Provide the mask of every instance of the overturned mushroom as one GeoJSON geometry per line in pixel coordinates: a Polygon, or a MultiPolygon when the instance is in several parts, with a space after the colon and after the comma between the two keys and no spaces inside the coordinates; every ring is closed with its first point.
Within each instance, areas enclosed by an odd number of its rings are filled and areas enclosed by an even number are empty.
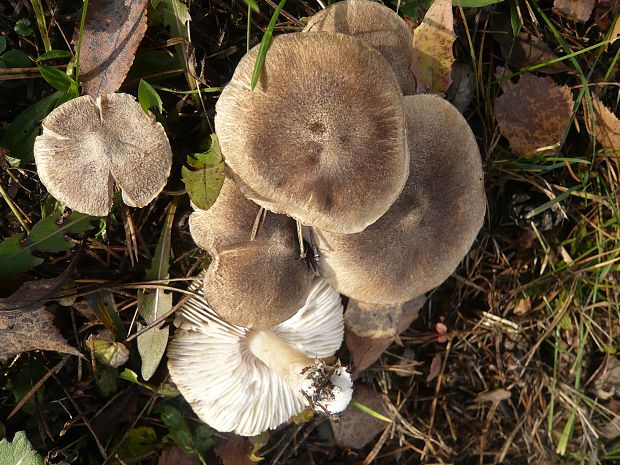
{"type": "Polygon", "coordinates": [[[114,181],[121,188],[123,200],[130,206],[144,207],[158,195],[165,185],[171,168],[172,152],[163,127],[144,113],[139,105],[130,94],[103,94],[95,101],[89,96],[78,97],[63,104],[50,113],[42,122],[43,132],[35,140],[34,153],[38,173],[41,181],[52,195],[72,209],[95,216],[106,216],[111,209],[114,181]]]}
{"type": "Polygon", "coordinates": [[[295,222],[286,216],[271,214],[267,215],[255,238],[251,240],[252,231],[260,207],[244,197],[233,182],[226,179],[220,195],[210,210],[194,212],[190,217],[190,230],[196,243],[207,250],[213,258],[204,279],[204,292],[212,308],[226,321],[250,327],[270,327],[291,317],[303,303],[312,284],[314,273],[306,260],[300,259],[296,247],[295,222]]]}
{"type": "Polygon", "coordinates": [[[304,31],[311,32],[338,32],[351,35],[363,41],[380,52],[392,66],[404,95],[415,93],[416,84],[414,75],[411,69],[413,36],[409,27],[399,15],[384,5],[375,1],[363,0],[348,0],[335,3],[320,11],[310,18],[304,31]]]}
{"type": "Polygon", "coordinates": [[[255,89],[251,90],[251,80],[259,48],[253,48],[240,62],[232,79],[217,102],[215,122],[222,152],[244,195],[272,212],[287,214],[305,224],[343,233],[359,232],[378,219],[397,198],[407,179],[409,160],[406,144],[404,115],[401,92],[393,71],[381,53],[354,37],[338,33],[321,32],[285,34],[274,38],[267,54],[261,76],[255,89]]]}
{"type": "Polygon", "coordinates": [[[470,248],[482,224],[486,206],[480,153],[474,136],[468,124],[455,107],[440,97],[431,95],[405,96],[408,131],[408,142],[411,152],[410,176],[400,197],[383,217],[361,233],[342,235],[315,229],[315,238],[320,254],[319,266],[322,274],[339,292],[363,302],[381,304],[393,304],[407,301],[420,295],[443,282],[454,270],[470,248]]]}
{"type": "MultiPolygon", "coordinates": [[[[344,367],[327,365],[319,360],[333,355],[340,346],[343,336],[342,306],[339,294],[320,278],[316,278],[304,304],[293,317],[278,325],[263,329],[250,329],[224,322],[210,308],[202,296],[194,295],[181,308],[180,330],[172,341],[168,351],[168,366],[172,379],[200,418],[220,432],[232,431],[245,436],[255,435],[284,423],[310,405],[317,411],[332,414],[344,410],[352,397],[352,384],[350,375],[344,367]]],[[[188,290],[200,293],[200,279],[195,279],[188,290]]]]}

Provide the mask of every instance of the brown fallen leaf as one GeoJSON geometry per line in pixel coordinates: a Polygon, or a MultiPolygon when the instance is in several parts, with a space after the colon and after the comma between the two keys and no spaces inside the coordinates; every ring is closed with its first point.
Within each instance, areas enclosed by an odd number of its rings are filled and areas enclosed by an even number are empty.
{"type": "Polygon", "coordinates": [[[158,460],[157,465],[200,465],[201,463],[199,459],[195,456],[190,456],[186,454],[177,446],[174,446],[169,448],[164,449],[158,460]]]}
{"type": "Polygon", "coordinates": [[[34,281],[29,281],[24,283],[12,294],[8,297],[4,298],[0,298],[0,314],[8,315],[9,313],[15,314],[39,309],[39,308],[48,301],[53,299],[54,295],[60,290],[64,282],[68,279],[73,267],[71,264],[65,271],[55,278],[45,279],[41,279],[34,281]]]}
{"type": "MultiPolygon", "coordinates": [[[[136,51],[147,29],[146,8],[148,0],[91,0],[88,7],[83,33],[80,55],[80,77],[83,88],[83,93],[90,95],[94,98],[102,94],[116,92],[122,84],[134,60],[136,51]]],[[[72,43],[77,46],[77,33],[72,43]]]]}
{"type": "Polygon", "coordinates": [[[429,373],[426,378],[426,382],[429,383],[433,380],[440,374],[442,363],[442,358],[440,353],[436,353],[433,357],[429,369],[429,373]]]}
{"type": "Polygon", "coordinates": [[[604,369],[598,376],[594,382],[594,393],[599,399],[606,400],[612,399],[615,396],[620,397],[620,359],[613,356],[608,356],[604,369]]]}
{"type": "Polygon", "coordinates": [[[47,350],[66,353],[74,355],[81,356],[80,352],[68,344],[55,326],[53,314],[42,307],[41,308],[18,314],[6,314],[0,311],[0,355],[0,360],[6,360],[17,354],[33,350],[47,350]]]}
{"type": "MultiPolygon", "coordinates": [[[[526,32],[520,32],[515,36],[513,32],[510,15],[507,13],[496,13],[492,16],[491,21],[492,37],[499,43],[503,58],[510,67],[517,70],[544,63],[559,57],[544,41],[526,32]]],[[[537,69],[538,72],[542,72],[547,74],[551,74],[570,71],[570,68],[562,62],[557,62],[537,69]]]]}
{"type": "Polygon", "coordinates": [[[592,108],[594,112],[596,124],[593,129],[590,113],[587,111],[588,107],[584,99],[584,102],[586,127],[589,133],[594,135],[599,143],[604,147],[606,154],[616,156],[620,155],[620,121],[616,115],[604,105],[598,97],[592,94],[592,108]]]}
{"type": "Polygon", "coordinates": [[[594,8],[595,0],[554,0],[554,10],[564,16],[582,22],[586,22],[590,17],[594,8]]]}
{"type": "Polygon", "coordinates": [[[476,402],[497,402],[511,398],[511,392],[501,388],[499,388],[494,390],[481,393],[473,400],[476,402]]]}
{"type": "Polygon", "coordinates": [[[413,31],[413,58],[411,64],[411,69],[415,76],[417,93],[431,93],[444,94],[452,81],[451,74],[454,57],[452,47],[456,37],[454,33],[452,4],[451,0],[436,0],[428,10],[421,24],[413,31]]]}
{"type": "MultiPolygon", "coordinates": [[[[354,328],[350,328],[345,318],[345,341],[352,358],[352,377],[357,378],[359,374],[377,361],[381,355],[394,341],[397,336],[408,328],[412,321],[416,319],[425,301],[425,296],[421,296],[401,306],[396,310],[398,315],[397,320],[393,314],[388,317],[386,321],[396,322],[395,326],[389,330],[388,336],[376,337],[371,337],[367,334],[372,334],[371,323],[367,324],[363,324],[364,313],[361,314],[359,318],[355,318],[356,322],[354,328]],[[355,328],[360,328],[366,336],[357,334],[355,328]]],[[[350,300],[347,310],[349,314],[349,321],[353,320],[348,307],[352,305],[351,309],[358,308],[358,304],[350,300]]],[[[385,326],[382,325],[377,334],[386,334],[385,326]]],[[[370,313],[374,317],[368,321],[372,322],[377,313],[370,313]]],[[[394,311],[396,307],[387,307],[394,311]]]]}
{"type": "Polygon", "coordinates": [[[246,438],[231,433],[226,435],[222,438],[218,437],[216,440],[215,451],[216,455],[221,459],[223,465],[254,465],[254,463],[249,457],[251,447],[246,438]]]}
{"type": "MultiPolygon", "coordinates": [[[[381,420],[361,410],[354,405],[350,404],[340,416],[337,420],[331,420],[332,427],[336,443],[339,447],[347,449],[361,449],[371,441],[382,431],[390,425],[386,422],[381,420]]],[[[363,384],[356,384],[352,400],[384,416],[390,417],[379,395],[371,388],[363,384]]]]}
{"type": "Polygon", "coordinates": [[[549,149],[545,154],[553,154],[556,150],[548,148],[559,143],[569,122],[573,107],[572,95],[568,86],[559,86],[549,77],[538,77],[532,74],[524,74],[515,85],[508,81],[503,82],[504,93],[495,101],[495,115],[504,136],[509,140],[512,149],[516,154],[535,156],[542,149],[549,149]]]}

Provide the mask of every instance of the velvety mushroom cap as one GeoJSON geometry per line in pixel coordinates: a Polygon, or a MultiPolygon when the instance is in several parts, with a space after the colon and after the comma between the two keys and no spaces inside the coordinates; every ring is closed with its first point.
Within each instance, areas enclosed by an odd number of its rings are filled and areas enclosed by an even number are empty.
{"type": "Polygon", "coordinates": [[[344,233],[361,231],[380,217],[397,198],[407,178],[409,162],[406,146],[404,113],[400,88],[390,65],[377,50],[347,34],[325,33],[296,33],[277,36],[270,46],[262,73],[255,90],[251,90],[251,79],[259,47],[253,48],[240,62],[231,81],[226,87],[218,101],[215,122],[222,152],[244,195],[270,211],[287,214],[307,225],[344,233]]]}
{"type": "Polygon", "coordinates": [[[144,207],[158,195],[165,185],[171,168],[172,152],[163,127],[144,113],[140,106],[130,94],[105,94],[94,100],[89,96],[78,97],[63,104],[50,113],[42,122],[43,133],[35,139],[34,154],[40,180],[52,195],[72,209],[95,216],[105,216],[111,210],[114,180],[121,189],[124,201],[131,206],[144,207]]]}
{"type": "MultiPolygon", "coordinates": [[[[253,202],[245,198],[231,179],[226,178],[215,202],[207,211],[198,209],[190,215],[189,223],[191,235],[197,245],[211,253],[215,253],[235,245],[247,243],[251,239],[251,235],[260,207],[253,202]]],[[[270,234],[266,229],[260,227],[259,238],[270,234]]],[[[273,225],[274,221],[268,221],[268,225],[273,225]]],[[[277,225],[281,225],[283,221],[278,221],[277,225]]]]}
{"type": "Polygon", "coordinates": [[[349,0],[335,3],[320,11],[310,18],[304,31],[313,32],[338,32],[351,35],[363,41],[380,52],[392,66],[404,94],[409,95],[414,93],[416,87],[415,78],[411,68],[413,36],[409,26],[399,15],[389,8],[375,1],[361,0],[349,0]]]}
{"type": "MultiPolygon", "coordinates": [[[[233,431],[240,435],[251,436],[276,427],[298,414],[309,404],[299,390],[294,390],[282,375],[273,370],[252,353],[247,340],[252,330],[222,321],[208,306],[204,298],[196,294],[180,310],[181,331],[177,331],[168,349],[168,366],[172,379],[200,419],[221,432],[233,431]]],[[[270,332],[281,341],[310,357],[323,358],[333,355],[341,345],[344,329],[340,296],[324,280],[317,278],[304,304],[292,318],[272,328],[270,332]]],[[[193,286],[194,291],[200,287],[198,281],[193,286]]]]}
{"type": "Polygon", "coordinates": [[[486,206],[480,153],[474,136],[468,124],[456,108],[440,97],[432,95],[405,96],[405,105],[408,127],[408,142],[411,149],[410,175],[404,190],[396,202],[382,218],[361,233],[345,235],[315,230],[315,237],[320,253],[319,265],[323,276],[341,293],[363,302],[381,304],[393,304],[407,301],[422,294],[443,282],[454,270],[470,248],[482,224],[486,206]]]}
{"type": "Polygon", "coordinates": [[[252,328],[273,326],[291,317],[303,303],[312,284],[314,273],[306,260],[300,259],[297,247],[295,222],[287,216],[268,213],[257,232],[255,239],[251,241],[252,230],[260,207],[243,196],[233,181],[226,179],[217,200],[209,210],[198,210],[190,215],[190,230],[195,242],[208,251],[213,258],[204,280],[204,292],[212,308],[226,321],[252,328]]]}

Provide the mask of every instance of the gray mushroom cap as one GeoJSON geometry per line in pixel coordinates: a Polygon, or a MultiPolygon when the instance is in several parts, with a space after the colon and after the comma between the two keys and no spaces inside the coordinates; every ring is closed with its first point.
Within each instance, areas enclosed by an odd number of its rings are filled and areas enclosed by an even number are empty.
{"type": "Polygon", "coordinates": [[[416,84],[415,77],[411,69],[413,36],[411,30],[405,21],[394,11],[382,4],[375,1],[361,0],[348,0],[335,3],[318,12],[310,18],[304,30],[308,32],[338,32],[351,35],[363,41],[380,52],[392,66],[404,94],[409,95],[415,92],[416,84]]]}
{"type": "Polygon", "coordinates": [[[231,81],[224,90],[216,105],[215,125],[223,155],[244,195],[270,211],[291,216],[304,224],[342,233],[361,231],[380,217],[397,198],[405,183],[409,166],[402,95],[396,78],[389,64],[379,52],[354,37],[338,33],[321,32],[285,34],[275,37],[267,53],[261,76],[255,89],[251,90],[251,80],[258,51],[257,46],[242,58],[231,81]]]}
{"type": "Polygon", "coordinates": [[[198,210],[190,215],[190,230],[195,242],[208,251],[213,259],[204,278],[204,293],[212,308],[226,321],[252,328],[270,327],[291,317],[303,303],[313,282],[314,274],[307,261],[300,258],[296,246],[296,228],[293,220],[285,215],[267,214],[253,241],[251,238],[252,230],[260,207],[243,196],[233,181],[226,178],[221,192],[213,206],[207,211],[198,210]]]}
{"type": "Polygon", "coordinates": [[[158,195],[165,185],[171,169],[172,151],[163,127],[144,113],[139,105],[130,94],[103,94],[95,101],[89,96],[78,97],[63,104],[50,113],[42,122],[43,133],[35,139],[34,154],[40,180],[52,195],[72,209],[95,216],[106,216],[111,209],[114,181],[121,188],[124,201],[130,206],[144,207],[158,195]]]}
{"type": "Polygon", "coordinates": [[[315,229],[315,240],[320,253],[320,272],[339,292],[362,302],[378,304],[394,304],[410,300],[428,291],[448,278],[469,250],[482,224],[486,206],[481,159],[477,143],[469,125],[455,107],[441,97],[430,95],[405,96],[409,145],[411,152],[410,176],[400,197],[383,217],[361,233],[345,235],[315,229]]]}

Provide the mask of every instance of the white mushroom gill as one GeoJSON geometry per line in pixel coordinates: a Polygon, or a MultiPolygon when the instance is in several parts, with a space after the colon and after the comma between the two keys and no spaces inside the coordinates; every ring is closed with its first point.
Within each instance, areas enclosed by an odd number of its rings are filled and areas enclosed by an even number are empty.
{"type": "Polygon", "coordinates": [[[170,345],[168,366],[173,380],[199,417],[214,428],[222,432],[233,431],[240,435],[251,436],[283,424],[310,404],[319,412],[334,413],[344,409],[352,396],[351,377],[343,367],[330,367],[319,361],[334,354],[342,343],[344,328],[340,296],[323,280],[317,277],[305,304],[292,318],[266,331],[252,330],[225,322],[210,308],[202,295],[201,277],[197,277],[188,290],[198,293],[182,306],[180,314],[180,330],[170,345]]]}

